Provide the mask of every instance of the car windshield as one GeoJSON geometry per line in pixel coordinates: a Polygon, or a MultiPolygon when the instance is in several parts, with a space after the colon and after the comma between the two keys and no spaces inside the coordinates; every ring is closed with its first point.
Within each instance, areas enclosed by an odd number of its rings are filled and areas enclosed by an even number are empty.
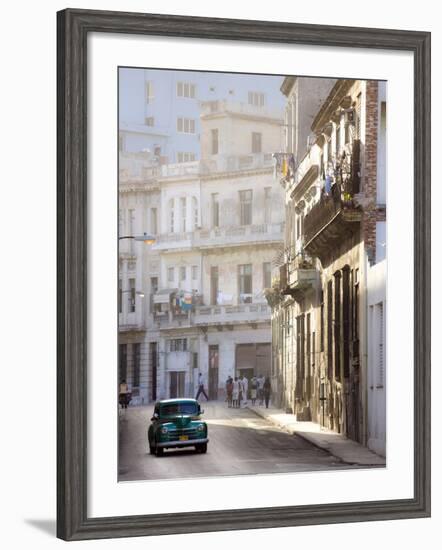
{"type": "Polygon", "coordinates": [[[171,403],[169,404],[165,404],[161,406],[161,416],[173,416],[179,414],[191,415],[195,415],[199,413],[197,405],[190,403],[171,403]]]}
{"type": "Polygon", "coordinates": [[[199,413],[198,406],[193,403],[168,403],[165,405],[161,405],[161,416],[173,416],[177,414],[186,414],[193,415],[199,413]]]}

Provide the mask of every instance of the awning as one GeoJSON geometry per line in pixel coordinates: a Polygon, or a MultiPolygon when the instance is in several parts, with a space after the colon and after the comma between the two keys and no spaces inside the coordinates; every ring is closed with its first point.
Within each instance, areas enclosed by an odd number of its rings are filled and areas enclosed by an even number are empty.
{"type": "Polygon", "coordinates": [[[157,292],[153,297],[153,303],[156,304],[160,304],[169,303],[171,294],[175,293],[179,290],[176,288],[171,288],[167,289],[162,289],[157,292]]]}

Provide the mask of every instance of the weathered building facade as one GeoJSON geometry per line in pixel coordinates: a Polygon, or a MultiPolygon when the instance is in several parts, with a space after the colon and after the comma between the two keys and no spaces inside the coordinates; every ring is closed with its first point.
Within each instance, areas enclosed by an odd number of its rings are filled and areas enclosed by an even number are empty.
{"type": "Polygon", "coordinates": [[[284,192],[274,177],[272,152],[282,148],[282,112],[268,110],[265,106],[222,101],[211,101],[201,105],[201,160],[174,164],[158,164],[150,154],[120,153],[120,236],[147,233],[156,235],[155,244],[149,245],[129,239],[120,241],[120,378],[125,377],[135,395],[135,403],[145,403],[158,398],[196,395],[198,373],[203,372],[211,399],[223,398],[227,375],[244,374],[249,377],[255,374],[270,375],[271,357],[270,310],[263,291],[271,285],[271,264],[275,248],[282,244],[284,227],[284,192]]]}
{"type": "MultiPolygon", "coordinates": [[[[309,98],[316,94],[321,104],[312,121],[310,135],[303,157],[288,144],[287,152],[299,159],[290,170],[282,163],[281,181],[285,189],[286,223],[284,254],[280,256],[272,290],[267,296],[272,306],[273,358],[273,384],[278,404],[294,413],[299,420],[312,420],[366,445],[368,438],[367,416],[368,404],[368,326],[368,275],[370,267],[379,259],[379,233],[385,234],[385,119],[386,107],[385,84],[372,81],[338,80],[325,98],[313,87],[309,98]]],[[[282,88],[288,99],[296,86],[286,80],[282,88]]],[[[385,276],[379,275],[377,281],[385,290],[385,276]]],[[[301,141],[292,139],[292,145],[301,141]]]]}

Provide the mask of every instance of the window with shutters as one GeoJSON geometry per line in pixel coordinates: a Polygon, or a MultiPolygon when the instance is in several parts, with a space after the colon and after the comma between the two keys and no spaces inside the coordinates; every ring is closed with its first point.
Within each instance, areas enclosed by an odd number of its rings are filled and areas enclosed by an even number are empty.
{"type": "Polygon", "coordinates": [[[219,153],[219,130],[217,129],[211,129],[211,155],[215,155],[219,153]]]}
{"type": "Polygon", "coordinates": [[[350,270],[349,266],[345,266],[342,272],[342,308],[343,318],[342,320],[343,324],[342,328],[343,338],[343,361],[344,377],[348,377],[350,373],[350,321],[351,315],[350,292],[350,270]]]}
{"type": "Polygon", "coordinates": [[[186,231],[186,227],[187,207],[187,202],[186,197],[181,197],[180,200],[180,212],[181,218],[180,223],[181,221],[181,225],[180,229],[182,233],[186,231]]]}
{"type": "Polygon", "coordinates": [[[379,303],[376,307],[377,311],[377,321],[378,339],[377,337],[378,344],[378,348],[377,352],[378,358],[378,375],[377,386],[384,386],[384,323],[384,312],[383,303],[379,303]]]}
{"type": "Polygon", "coordinates": [[[192,162],[196,160],[196,156],[195,153],[191,152],[178,152],[177,155],[177,162],[179,163],[192,162]]]}
{"type": "Polygon", "coordinates": [[[136,306],[136,295],[135,284],[135,280],[136,279],[133,278],[129,279],[129,291],[130,289],[129,296],[129,312],[131,313],[135,312],[136,306]]]}
{"type": "Polygon", "coordinates": [[[261,92],[253,91],[249,91],[248,94],[248,102],[249,104],[254,106],[261,107],[265,105],[265,94],[261,92]]]}
{"type": "Polygon", "coordinates": [[[153,82],[151,81],[146,81],[145,84],[145,100],[147,104],[152,103],[154,99],[154,91],[153,82]]]}
{"type": "Polygon", "coordinates": [[[267,187],[265,188],[264,189],[264,223],[268,224],[271,223],[271,212],[272,208],[271,199],[272,199],[271,194],[271,187],[267,187]]]}
{"type": "Polygon", "coordinates": [[[119,376],[120,382],[124,380],[124,381],[127,380],[127,344],[119,344],[119,360],[118,364],[119,368],[119,376]]]}
{"type": "Polygon", "coordinates": [[[240,209],[240,225],[252,225],[252,197],[253,195],[252,190],[245,190],[239,191],[240,209]]]}
{"type": "Polygon", "coordinates": [[[240,303],[252,303],[252,264],[244,264],[238,266],[238,277],[239,299],[240,303]]]}
{"type": "Polygon", "coordinates": [[[177,118],[177,132],[181,133],[194,134],[195,134],[195,121],[196,120],[187,118],[186,118],[181,117],[177,118]]]}
{"type": "Polygon", "coordinates": [[[198,227],[199,223],[199,215],[198,202],[196,198],[192,196],[192,208],[193,228],[195,229],[198,227]]]}
{"type": "Polygon", "coordinates": [[[156,293],[157,293],[158,289],[158,277],[151,277],[150,280],[150,292],[149,309],[151,313],[154,311],[154,307],[153,298],[156,293]]]}
{"type": "Polygon", "coordinates": [[[212,227],[216,228],[219,227],[219,195],[218,193],[214,193],[211,195],[212,199],[212,227]]]}
{"type": "Polygon", "coordinates": [[[156,235],[158,231],[158,223],[157,212],[157,208],[151,208],[150,211],[150,232],[154,235],[156,235]]]}
{"type": "Polygon", "coordinates": [[[175,215],[174,202],[174,198],[170,199],[168,204],[169,230],[170,233],[174,233],[175,229],[175,215]]]}
{"type": "Polygon", "coordinates": [[[125,218],[125,211],[121,209],[119,209],[119,220],[118,218],[119,226],[119,236],[121,236],[124,234],[125,218]]]}
{"type": "Polygon", "coordinates": [[[361,136],[361,93],[359,93],[356,100],[355,111],[355,139],[360,140],[361,136]]]}
{"type": "Polygon", "coordinates": [[[133,379],[132,383],[133,387],[139,387],[140,383],[140,374],[141,352],[141,343],[133,343],[133,379]]]}
{"type": "Polygon", "coordinates": [[[211,305],[215,305],[217,304],[218,292],[219,278],[218,273],[218,267],[216,266],[211,266],[210,269],[210,301],[211,305]]]}
{"type": "Polygon", "coordinates": [[[134,233],[135,225],[135,209],[129,209],[129,235],[131,235],[131,237],[134,233]]]}
{"type": "Polygon", "coordinates": [[[196,86],[194,83],[188,82],[177,82],[177,96],[179,97],[192,99],[196,97],[196,86]]]}
{"type": "Polygon", "coordinates": [[[334,339],[334,373],[336,381],[341,379],[341,273],[337,272],[334,276],[335,282],[334,309],[334,317],[333,321],[334,327],[333,335],[334,339]]]}
{"type": "Polygon", "coordinates": [[[252,141],[251,152],[254,153],[261,153],[262,151],[262,134],[258,132],[252,132],[252,141]]]}
{"type": "Polygon", "coordinates": [[[306,317],[306,361],[307,377],[311,376],[311,315],[309,312],[306,317]]]}
{"type": "Polygon", "coordinates": [[[327,366],[328,378],[331,380],[333,377],[333,284],[331,280],[327,283],[327,366]]]}
{"type": "Polygon", "coordinates": [[[178,338],[180,339],[173,339],[169,340],[169,351],[173,352],[174,351],[187,351],[187,339],[183,338],[178,338]]]}
{"type": "Polygon", "coordinates": [[[271,286],[271,263],[269,262],[264,262],[263,265],[263,288],[270,288],[271,286]]]}

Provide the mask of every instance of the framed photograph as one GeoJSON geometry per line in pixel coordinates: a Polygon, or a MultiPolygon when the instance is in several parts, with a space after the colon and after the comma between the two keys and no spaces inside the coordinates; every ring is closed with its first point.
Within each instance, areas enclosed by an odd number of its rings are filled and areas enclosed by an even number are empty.
{"type": "Polygon", "coordinates": [[[430,34],[423,32],[67,9],[58,13],[58,473],[57,534],[66,540],[155,535],[421,517],[430,516],[430,34]]]}

